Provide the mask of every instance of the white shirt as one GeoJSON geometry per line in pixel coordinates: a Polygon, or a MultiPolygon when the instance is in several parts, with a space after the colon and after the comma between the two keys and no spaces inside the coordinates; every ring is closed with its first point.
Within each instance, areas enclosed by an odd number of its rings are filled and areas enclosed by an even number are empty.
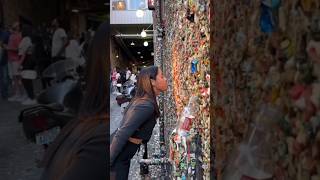
{"type": "Polygon", "coordinates": [[[66,48],[66,58],[76,59],[76,58],[80,57],[81,51],[81,49],[78,42],[75,40],[70,40],[69,44],[66,48]]]}
{"type": "Polygon", "coordinates": [[[116,76],[117,81],[120,77],[120,73],[117,73],[116,76]]]}
{"type": "Polygon", "coordinates": [[[31,54],[32,52],[32,47],[33,45],[31,40],[30,37],[24,37],[20,43],[18,49],[18,54],[20,55],[31,54]]]}
{"type": "Polygon", "coordinates": [[[134,74],[132,74],[130,78],[131,81],[136,82],[137,82],[136,79],[136,75],[134,74]]]}
{"type": "MultiPolygon", "coordinates": [[[[54,33],[52,41],[52,49],[51,53],[52,57],[53,57],[57,56],[59,52],[64,45],[64,43],[63,38],[67,38],[67,35],[64,29],[60,28],[58,28],[54,33]]],[[[60,55],[64,56],[64,53],[63,53],[60,55]]]]}
{"type": "Polygon", "coordinates": [[[131,71],[129,69],[126,73],[126,79],[128,80],[129,79],[131,75],[131,71]]]}

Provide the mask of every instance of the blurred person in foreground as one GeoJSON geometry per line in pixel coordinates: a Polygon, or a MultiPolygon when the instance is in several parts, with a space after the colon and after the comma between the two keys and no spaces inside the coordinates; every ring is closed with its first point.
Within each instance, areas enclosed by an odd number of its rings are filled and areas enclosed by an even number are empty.
{"type": "Polygon", "coordinates": [[[23,101],[25,98],[23,86],[21,80],[20,67],[21,69],[21,62],[19,58],[18,51],[19,45],[22,40],[21,29],[21,23],[17,22],[13,24],[9,38],[8,45],[4,46],[7,51],[8,59],[8,69],[10,78],[12,81],[13,95],[7,100],[12,101],[23,101]]]}
{"type": "Polygon", "coordinates": [[[107,113],[107,108],[109,108],[109,89],[108,85],[109,77],[108,69],[109,47],[109,23],[107,22],[101,25],[96,33],[94,38],[89,48],[88,55],[88,61],[86,79],[86,89],[83,98],[78,117],[67,124],[62,130],[55,140],[49,147],[40,165],[44,167],[44,171],[40,180],[104,180],[108,179],[107,160],[109,157],[109,148],[106,147],[109,142],[109,117],[107,113]]]}

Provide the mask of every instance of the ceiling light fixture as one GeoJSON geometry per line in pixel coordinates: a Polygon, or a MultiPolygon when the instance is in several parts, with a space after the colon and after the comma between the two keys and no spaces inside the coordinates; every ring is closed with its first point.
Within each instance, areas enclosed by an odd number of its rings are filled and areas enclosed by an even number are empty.
{"type": "Polygon", "coordinates": [[[137,54],[141,54],[141,52],[137,52],[137,54]]]}
{"type": "Polygon", "coordinates": [[[146,40],[144,43],[145,48],[146,47],[148,46],[148,42],[146,40]]]}
{"type": "Polygon", "coordinates": [[[72,9],[72,12],[74,13],[78,13],[81,12],[77,9],[72,9]]]}
{"type": "Polygon", "coordinates": [[[145,38],[147,35],[147,34],[145,30],[144,29],[141,33],[141,37],[145,38]]]}
{"type": "Polygon", "coordinates": [[[154,32],[152,31],[154,30],[147,30],[154,24],[150,24],[146,29],[143,29],[140,35],[141,35],[141,37],[145,38],[147,35],[147,33],[145,32],[150,31],[154,32]]]}
{"type": "Polygon", "coordinates": [[[144,11],[140,9],[136,11],[136,15],[138,18],[142,18],[144,15],[144,11]]]}
{"type": "Polygon", "coordinates": [[[144,56],[140,56],[141,60],[143,57],[144,56]]]}
{"type": "Polygon", "coordinates": [[[133,46],[136,44],[133,42],[132,41],[130,45],[133,46]]]}
{"type": "Polygon", "coordinates": [[[116,58],[119,58],[118,54],[117,56],[116,54],[116,58]]]}
{"type": "Polygon", "coordinates": [[[151,52],[151,56],[154,56],[154,52],[151,52]]]}

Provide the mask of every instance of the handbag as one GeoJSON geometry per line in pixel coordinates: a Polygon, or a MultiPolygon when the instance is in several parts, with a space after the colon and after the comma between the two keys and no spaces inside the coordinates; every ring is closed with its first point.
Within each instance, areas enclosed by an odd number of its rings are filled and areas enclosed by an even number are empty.
{"type": "MultiPolygon", "coordinates": [[[[141,175],[145,175],[149,174],[149,168],[147,164],[143,163],[141,163],[140,166],[140,173],[141,175]]],[[[148,159],[148,156],[147,143],[144,144],[145,150],[143,155],[143,159],[148,159]]]]}

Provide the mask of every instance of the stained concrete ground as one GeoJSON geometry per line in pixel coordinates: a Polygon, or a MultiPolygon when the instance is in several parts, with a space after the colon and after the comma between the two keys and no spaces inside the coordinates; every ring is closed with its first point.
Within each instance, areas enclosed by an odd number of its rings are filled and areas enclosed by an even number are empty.
{"type": "Polygon", "coordinates": [[[37,168],[36,163],[36,159],[41,158],[43,151],[42,147],[33,143],[29,142],[25,137],[23,133],[22,126],[18,121],[18,116],[20,111],[25,107],[16,102],[11,102],[5,101],[1,99],[0,102],[0,179],[7,180],[39,180],[42,169],[37,168]]]}

